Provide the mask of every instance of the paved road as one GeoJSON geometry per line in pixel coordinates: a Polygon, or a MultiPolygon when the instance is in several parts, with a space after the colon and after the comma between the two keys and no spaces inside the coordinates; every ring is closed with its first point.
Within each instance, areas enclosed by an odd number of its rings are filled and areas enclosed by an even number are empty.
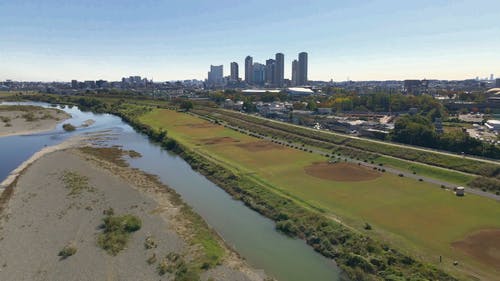
{"type": "MultiPolygon", "coordinates": [[[[373,168],[382,169],[386,172],[405,177],[432,183],[439,187],[444,188],[451,192],[458,185],[447,182],[415,174],[405,171],[400,170],[392,167],[382,166],[344,157],[336,157],[341,160],[347,159],[347,161],[367,167],[373,169],[373,168]]],[[[228,128],[239,131],[243,131],[247,134],[252,134],[257,136],[262,139],[276,143],[282,145],[289,146],[296,149],[300,149],[310,151],[313,153],[326,157],[327,155],[332,156],[332,155],[322,150],[315,147],[298,145],[299,144],[289,143],[283,140],[275,140],[270,137],[266,136],[256,133],[250,131],[239,127],[233,126],[224,121],[218,121],[228,128]]],[[[500,201],[500,196],[488,192],[484,192],[481,190],[465,187],[465,192],[488,198],[495,200],[500,201]]],[[[191,114],[198,116],[192,112],[191,114]]]]}

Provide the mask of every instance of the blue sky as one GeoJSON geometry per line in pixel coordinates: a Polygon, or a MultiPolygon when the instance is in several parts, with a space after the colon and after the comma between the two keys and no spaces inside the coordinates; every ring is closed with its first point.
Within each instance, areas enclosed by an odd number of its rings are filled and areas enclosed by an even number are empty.
{"type": "Polygon", "coordinates": [[[255,61],[263,62],[279,51],[285,54],[285,77],[291,77],[291,62],[301,50],[309,53],[309,78],[317,80],[381,80],[418,78],[459,79],[488,76],[492,73],[500,77],[500,0],[454,1],[379,1],[371,0],[346,1],[328,0],[306,1],[286,0],[179,1],[127,0],[116,1],[94,0],[46,0],[42,1],[0,0],[0,79],[59,81],[97,79],[119,80],[122,76],[141,75],[159,81],[181,79],[204,79],[211,64],[223,64],[226,76],[229,72],[229,63],[236,60],[240,65],[240,76],[243,76],[243,61],[246,55],[252,55],[255,61]]]}

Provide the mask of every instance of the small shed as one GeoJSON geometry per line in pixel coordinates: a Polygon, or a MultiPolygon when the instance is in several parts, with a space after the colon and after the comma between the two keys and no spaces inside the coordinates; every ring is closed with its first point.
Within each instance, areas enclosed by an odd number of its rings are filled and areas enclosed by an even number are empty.
{"type": "Polygon", "coordinates": [[[457,188],[456,186],[455,192],[456,196],[464,196],[465,194],[465,188],[462,186],[458,186],[457,188]]]}

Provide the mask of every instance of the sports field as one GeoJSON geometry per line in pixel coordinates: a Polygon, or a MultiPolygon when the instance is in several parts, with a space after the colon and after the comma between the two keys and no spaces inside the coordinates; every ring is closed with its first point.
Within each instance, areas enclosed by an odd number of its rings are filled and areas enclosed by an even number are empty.
{"type": "Polygon", "coordinates": [[[400,249],[411,251],[415,255],[421,256],[427,261],[459,274],[466,272],[490,279],[500,276],[500,249],[497,239],[493,239],[500,229],[500,204],[496,201],[472,195],[457,197],[449,191],[445,191],[431,184],[380,172],[351,164],[343,163],[329,164],[324,157],[314,154],[282,146],[245,135],[187,114],[161,109],[156,109],[141,117],[141,121],[157,128],[167,129],[169,136],[230,169],[273,190],[300,202],[305,206],[312,206],[325,211],[327,216],[338,219],[350,226],[365,232],[363,226],[368,222],[373,228],[370,233],[388,241],[400,249]],[[438,265],[439,256],[443,256],[443,263],[438,265]],[[451,265],[454,260],[460,261],[458,266],[451,265]]]}

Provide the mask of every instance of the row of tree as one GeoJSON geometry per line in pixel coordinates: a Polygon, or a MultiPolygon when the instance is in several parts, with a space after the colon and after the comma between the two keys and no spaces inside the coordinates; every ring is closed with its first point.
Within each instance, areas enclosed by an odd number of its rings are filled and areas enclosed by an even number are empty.
{"type": "Polygon", "coordinates": [[[441,134],[437,134],[434,126],[429,118],[421,115],[404,115],[396,121],[394,130],[390,134],[391,140],[402,143],[427,147],[446,150],[454,152],[487,157],[491,158],[500,159],[500,147],[493,144],[486,143],[471,137],[465,132],[460,130],[448,132],[441,134]]]}

